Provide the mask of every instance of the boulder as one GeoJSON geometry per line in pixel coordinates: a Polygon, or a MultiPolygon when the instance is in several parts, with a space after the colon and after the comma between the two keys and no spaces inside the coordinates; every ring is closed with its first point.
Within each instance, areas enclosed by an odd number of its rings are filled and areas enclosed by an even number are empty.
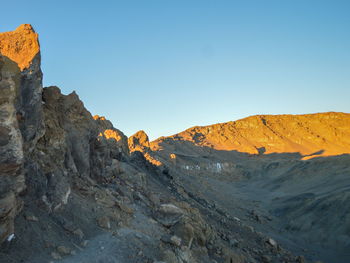
{"type": "Polygon", "coordinates": [[[19,98],[21,79],[21,72],[17,64],[5,55],[10,55],[3,51],[2,45],[7,36],[12,34],[6,33],[0,34],[0,125],[0,212],[0,243],[6,240],[10,235],[14,233],[14,219],[21,209],[22,203],[18,196],[20,192],[24,190],[25,186],[24,171],[23,172],[24,163],[23,140],[19,127],[17,116],[16,102],[19,98]]]}
{"type": "Polygon", "coordinates": [[[154,215],[154,218],[159,222],[164,225],[164,226],[169,227],[177,223],[184,215],[184,211],[178,207],[172,204],[161,204],[159,208],[154,215]]]}
{"type": "Polygon", "coordinates": [[[61,255],[67,255],[71,254],[72,250],[69,248],[65,246],[58,246],[57,248],[57,252],[61,255]]]}
{"type": "Polygon", "coordinates": [[[97,218],[97,224],[102,228],[106,229],[110,229],[111,227],[110,219],[106,216],[102,216],[102,217],[97,218]]]}

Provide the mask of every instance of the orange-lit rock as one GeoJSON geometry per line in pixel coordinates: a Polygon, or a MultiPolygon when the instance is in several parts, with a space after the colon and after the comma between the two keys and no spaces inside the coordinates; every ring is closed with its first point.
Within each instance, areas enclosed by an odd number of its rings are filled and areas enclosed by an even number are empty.
{"type": "Polygon", "coordinates": [[[104,121],[107,119],[103,116],[95,115],[93,116],[94,120],[99,120],[104,121]]]}
{"type": "Polygon", "coordinates": [[[99,135],[99,136],[103,136],[107,139],[115,139],[117,142],[121,140],[122,138],[120,134],[116,131],[111,129],[106,129],[102,134],[102,131],[99,135]]]}
{"type": "Polygon", "coordinates": [[[150,144],[148,136],[143,130],[141,130],[136,133],[128,138],[128,142],[130,151],[131,152],[138,150],[142,152],[145,149],[150,147],[150,144]]]}
{"type": "Polygon", "coordinates": [[[122,153],[126,155],[126,156],[129,155],[128,138],[119,130],[113,127],[112,123],[104,117],[102,116],[97,115],[93,116],[93,118],[98,125],[99,129],[98,138],[100,140],[107,140],[107,143],[112,152],[112,156],[113,156],[118,159],[118,153],[122,153]]]}
{"type": "Polygon", "coordinates": [[[137,151],[142,152],[146,160],[147,160],[154,165],[158,166],[162,166],[162,162],[158,160],[155,156],[152,155],[152,151],[150,149],[150,144],[148,136],[143,130],[141,130],[136,133],[128,138],[128,143],[130,151],[131,152],[137,151]]]}
{"type": "Polygon", "coordinates": [[[187,141],[192,143],[197,146],[202,146],[218,150],[242,152],[252,154],[287,153],[297,152],[305,156],[306,159],[311,157],[337,155],[346,153],[350,153],[350,114],[344,113],[329,112],[325,113],[298,115],[258,115],[249,117],[236,121],[216,124],[208,126],[197,126],[186,130],[173,136],[163,137],[151,143],[153,149],[160,149],[166,140],[177,141],[187,141]]]}
{"type": "Polygon", "coordinates": [[[31,25],[27,24],[23,24],[15,30],[10,32],[0,33],[0,53],[13,61],[17,63],[21,71],[29,67],[31,63],[34,58],[40,51],[40,47],[38,39],[38,34],[34,30],[31,25]]]}
{"type": "Polygon", "coordinates": [[[145,153],[143,154],[146,160],[153,164],[153,165],[157,166],[161,166],[162,164],[163,163],[155,158],[157,157],[153,157],[150,153],[147,152],[143,152],[145,153]]]}

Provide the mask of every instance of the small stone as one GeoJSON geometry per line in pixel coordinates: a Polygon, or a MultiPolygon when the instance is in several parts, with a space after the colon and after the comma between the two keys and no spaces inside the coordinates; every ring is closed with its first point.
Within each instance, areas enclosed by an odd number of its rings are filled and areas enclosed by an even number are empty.
{"type": "Polygon", "coordinates": [[[136,237],[139,239],[142,239],[142,235],[140,233],[136,233],[135,236],[136,237]]]}
{"type": "Polygon", "coordinates": [[[174,235],[174,236],[171,237],[170,240],[172,244],[178,247],[180,247],[182,242],[181,238],[178,237],[174,235]]]}
{"type": "Polygon", "coordinates": [[[63,224],[63,228],[67,231],[73,233],[76,229],[76,228],[72,223],[66,222],[63,224]]]}
{"type": "Polygon", "coordinates": [[[103,228],[108,229],[112,228],[111,227],[110,221],[108,217],[106,216],[104,216],[97,219],[97,221],[98,225],[103,228]]]}
{"type": "Polygon", "coordinates": [[[133,209],[127,206],[121,202],[117,201],[116,204],[122,211],[128,214],[132,215],[134,213],[133,209]]]}
{"type": "Polygon", "coordinates": [[[86,247],[88,245],[89,241],[87,240],[85,240],[81,242],[81,246],[84,247],[86,247]]]}
{"type": "Polygon", "coordinates": [[[263,255],[262,258],[262,262],[265,263],[270,263],[271,262],[271,258],[269,256],[265,255],[263,255]]]}
{"type": "Polygon", "coordinates": [[[44,243],[44,247],[47,248],[54,247],[54,244],[53,243],[49,241],[45,241],[44,243]]]}
{"type": "Polygon", "coordinates": [[[84,234],[82,230],[79,228],[75,230],[74,229],[73,234],[77,236],[81,239],[85,238],[84,237],[84,234]]]}
{"type": "Polygon", "coordinates": [[[172,204],[162,204],[155,214],[154,217],[156,220],[162,224],[167,227],[173,226],[175,224],[183,217],[184,213],[184,211],[176,206],[172,204]]]}
{"type": "Polygon", "coordinates": [[[25,217],[27,221],[38,222],[39,220],[36,216],[32,215],[26,215],[25,217]]]}
{"type": "Polygon", "coordinates": [[[187,251],[188,249],[188,247],[183,245],[183,247],[182,245],[180,249],[183,251],[187,251]]]}
{"type": "Polygon", "coordinates": [[[58,260],[62,259],[62,257],[56,252],[52,252],[51,255],[53,259],[58,260]]]}
{"type": "Polygon", "coordinates": [[[229,239],[229,243],[231,247],[238,247],[239,241],[236,239],[229,239]]]}
{"type": "Polygon", "coordinates": [[[296,260],[297,263],[305,263],[306,262],[304,256],[298,256],[296,260]]]}
{"type": "Polygon", "coordinates": [[[277,247],[277,243],[274,239],[270,238],[267,240],[267,243],[274,247],[277,247]]]}
{"type": "Polygon", "coordinates": [[[71,249],[67,247],[63,246],[59,246],[58,245],[57,250],[59,253],[59,254],[63,255],[67,255],[71,254],[71,249]]]}

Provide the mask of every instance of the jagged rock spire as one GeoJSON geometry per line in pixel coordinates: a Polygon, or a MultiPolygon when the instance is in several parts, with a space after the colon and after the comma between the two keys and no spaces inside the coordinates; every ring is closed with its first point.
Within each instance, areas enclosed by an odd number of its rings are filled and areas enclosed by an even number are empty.
{"type": "Polygon", "coordinates": [[[30,66],[32,61],[35,57],[40,51],[40,47],[38,39],[38,35],[30,24],[21,24],[16,30],[4,33],[0,33],[0,54],[7,57],[18,64],[19,69],[22,71],[30,66]]]}

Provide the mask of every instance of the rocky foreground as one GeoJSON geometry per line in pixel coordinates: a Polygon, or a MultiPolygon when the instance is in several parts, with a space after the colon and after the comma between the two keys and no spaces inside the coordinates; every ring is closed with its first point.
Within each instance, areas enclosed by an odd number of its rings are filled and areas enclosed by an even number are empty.
{"type": "Polygon", "coordinates": [[[205,127],[196,127],[179,134],[149,142],[147,135],[142,131],[128,138],[103,117],[90,115],[76,93],[62,95],[58,87],[43,87],[38,36],[30,25],[21,25],[14,32],[0,33],[0,262],[116,262],[165,262],[169,263],[212,262],[307,262],[322,259],[328,262],[347,262],[350,258],[346,251],[349,245],[349,196],[350,160],[347,154],[350,148],[350,114],[336,113],[296,116],[255,116],[236,122],[205,127]]]}

